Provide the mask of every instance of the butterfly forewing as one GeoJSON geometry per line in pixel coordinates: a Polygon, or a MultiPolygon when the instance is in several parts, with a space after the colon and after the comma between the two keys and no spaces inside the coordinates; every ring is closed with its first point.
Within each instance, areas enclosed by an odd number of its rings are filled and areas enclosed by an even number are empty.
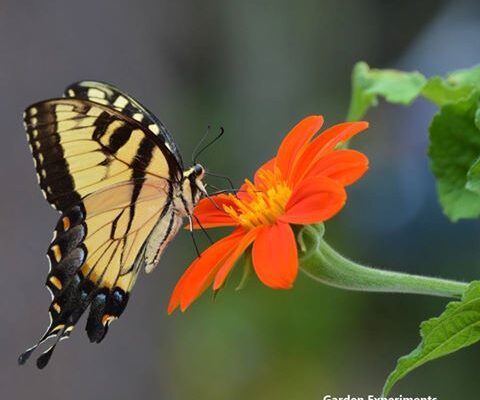
{"type": "Polygon", "coordinates": [[[161,138],[172,153],[176,158],[183,170],[183,164],[181,155],[173,138],[163,123],[151,112],[142,105],[135,99],[114,86],[103,82],[95,81],[80,81],[67,87],[64,94],[66,97],[70,97],[87,100],[108,106],[137,121],[150,131],[161,138]]]}
{"type": "Polygon", "coordinates": [[[174,180],[181,179],[181,168],[165,144],[136,121],[104,106],[84,100],[72,99],[55,99],[35,104],[25,111],[25,124],[41,188],[48,201],[60,211],[76,202],[85,196],[98,190],[120,182],[141,178],[148,174],[174,180]]]}

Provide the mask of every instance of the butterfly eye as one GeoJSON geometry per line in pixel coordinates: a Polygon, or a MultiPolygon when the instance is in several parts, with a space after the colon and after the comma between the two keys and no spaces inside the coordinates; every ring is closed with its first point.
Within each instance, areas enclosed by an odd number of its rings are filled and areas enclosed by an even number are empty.
{"type": "Polygon", "coordinates": [[[199,164],[195,164],[194,169],[194,173],[196,177],[200,177],[203,176],[204,172],[205,172],[203,166],[199,164]]]}

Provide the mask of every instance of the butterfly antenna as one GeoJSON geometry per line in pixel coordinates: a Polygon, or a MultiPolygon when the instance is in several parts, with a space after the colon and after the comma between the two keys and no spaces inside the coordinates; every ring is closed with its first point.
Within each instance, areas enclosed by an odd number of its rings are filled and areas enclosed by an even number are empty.
{"type": "MultiPolygon", "coordinates": [[[[197,152],[195,150],[194,155],[192,160],[193,164],[197,164],[197,160],[200,155],[204,151],[209,147],[223,136],[224,132],[225,131],[223,127],[220,127],[220,133],[213,139],[205,145],[197,152]]],[[[197,147],[197,149],[202,142],[203,142],[203,137],[198,146],[197,147]]],[[[203,136],[206,137],[206,135],[203,136]]]]}
{"type": "Polygon", "coordinates": [[[197,152],[209,134],[211,126],[209,125],[208,124],[206,131],[197,144],[192,153],[192,157],[191,158],[192,164],[196,164],[196,160],[198,155],[197,152]]]}
{"type": "Polygon", "coordinates": [[[226,180],[229,184],[232,189],[234,189],[234,186],[232,180],[227,176],[222,175],[213,173],[206,171],[205,174],[209,176],[216,177],[226,180]]]}

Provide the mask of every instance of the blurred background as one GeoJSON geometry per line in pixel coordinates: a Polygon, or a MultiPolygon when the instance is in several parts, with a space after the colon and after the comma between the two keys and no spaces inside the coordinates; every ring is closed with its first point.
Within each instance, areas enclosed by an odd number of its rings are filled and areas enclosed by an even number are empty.
{"type": "MultiPolygon", "coordinates": [[[[42,199],[21,122],[22,110],[31,103],[60,95],[67,84],[82,79],[104,80],[120,86],[157,114],[172,131],[187,161],[207,125],[226,127],[226,137],[202,155],[202,161],[210,170],[230,176],[237,185],[273,153],[284,135],[300,118],[313,113],[323,113],[327,126],[344,120],[348,108],[351,70],[357,60],[366,60],[371,66],[419,70],[431,76],[480,62],[480,4],[474,0],[446,1],[317,0],[237,1],[150,0],[68,1],[0,1],[0,113],[2,142],[0,146],[1,203],[0,354],[0,399],[58,398],[155,399],[320,399],[327,393],[336,395],[378,393],[398,358],[418,345],[418,322],[440,313],[447,301],[423,296],[389,295],[347,292],[319,285],[300,274],[293,291],[274,291],[261,286],[254,277],[243,291],[235,293],[236,275],[214,301],[208,292],[185,313],[167,317],[166,306],[174,284],[195,255],[188,233],[182,232],[170,246],[157,269],[151,276],[140,275],[127,310],[100,345],[89,345],[82,320],[68,342],[62,342],[45,371],[36,370],[34,359],[21,369],[16,362],[18,354],[37,340],[47,326],[49,296],[44,284],[48,267],[45,255],[58,214],[42,199]]],[[[425,102],[419,101],[407,109],[382,104],[367,115],[372,128],[353,141],[352,146],[367,153],[372,163],[368,175],[349,190],[349,201],[344,211],[327,224],[327,241],[349,257],[374,266],[468,281],[479,277],[480,222],[450,223],[441,213],[426,156],[428,126],[435,109],[425,102]]],[[[435,395],[442,399],[478,398],[478,371],[480,345],[423,367],[401,382],[394,392],[406,395],[435,395]]]]}

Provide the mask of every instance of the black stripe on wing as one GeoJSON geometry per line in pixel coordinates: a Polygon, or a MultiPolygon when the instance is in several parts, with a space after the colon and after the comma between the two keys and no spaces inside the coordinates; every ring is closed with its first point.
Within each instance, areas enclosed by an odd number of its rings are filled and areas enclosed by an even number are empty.
{"type": "Polygon", "coordinates": [[[39,183],[46,198],[56,208],[62,210],[67,209],[90,193],[116,183],[136,178],[140,170],[140,175],[151,174],[175,181],[181,180],[182,171],[176,159],[160,137],[153,134],[137,121],[115,110],[90,101],[75,99],[54,99],[32,105],[25,112],[25,124],[28,138],[35,164],[39,183]]]}
{"type": "Polygon", "coordinates": [[[182,169],[184,168],[182,158],[179,150],[171,134],[162,122],[150,111],[138,101],[134,98],[113,85],[103,82],[86,80],[74,83],[68,86],[65,90],[64,95],[68,97],[88,100],[94,102],[111,107],[131,118],[136,120],[146,128],[161,138],[172,152],[182,169]]]}

